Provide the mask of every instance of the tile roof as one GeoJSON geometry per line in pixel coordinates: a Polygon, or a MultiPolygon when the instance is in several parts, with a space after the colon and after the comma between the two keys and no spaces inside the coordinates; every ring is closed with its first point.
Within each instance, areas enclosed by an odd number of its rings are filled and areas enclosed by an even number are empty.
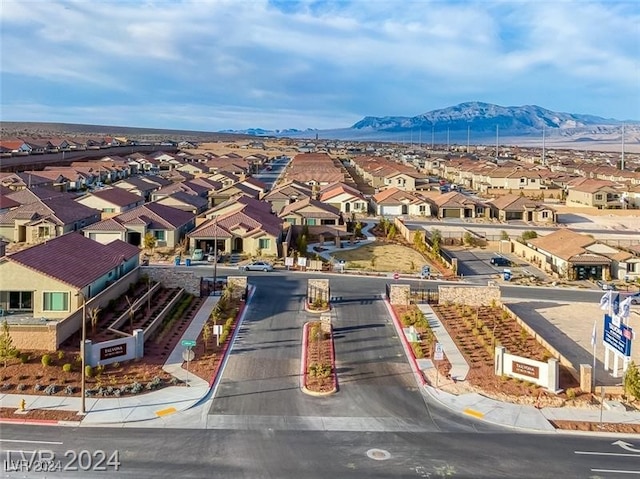
{"type": "Polygon", "coordinates": [[[61,236],[40,244],[12,254],[5,257],[10,261],[17,263],[77,288],[83,288],[113,270],[126,261],[140,254],[139,248],[119,240],[114,241],[105,245],[85,237],[81,234],[73,232],[61,236]]]}
{"type": "Polygon", "coordinates": [[[5,213],[0,216],[0,224],[11,224],[17,219],[28,219],[49,218],[55,223],[59,225],[69,225],[78,221],[87,220],[98,220],[100,217],[100,211],[77,202],[69,197],[64,196],[45,199],[31,203],[22,205],[5,213]]]}
{"type": "Polygon", "coordinates": [[[144,198],[134,193],[132,193],[124,189],[111,187],[98,190],[89,193],[89,196],[93,196],[116,206],[127,206],[141,201],[144,198]]]}
{"type": "Polygon", "coordinates": [[[92,224],[87,227],[83,228],[83,231],[118,231],[125,232],[127,229],[119,222],[113,218],[109,218],[92,224]]]}
{"type": "Polygon", "coordinates": [[[540,207],[547,207],[542,203],[523,196],[511,194],[507,194],[492,200],[489,200],[488,203],[496,207],[497,209],[507,211],[522,211],[526,209],[537,209],[540,207]]]}
{"type": "Polygon", "coordinates": [[[537,248],[548,252],[565,260],[569,260],[573,256],[585,253],[585,247],[597,243],[594,239],[586,235],[567,229],[560,229],[544,236],[528,240],[528,242],[537,248]]]}
{"type": "Polygon", "coordinates": [[[66,196],[70,198],[76,198],[73,194],[61,192],[48,187],[36,187],[36,188],[20,190],[7,194],[8,197],[22,204],[34,203],[39,201],[42,199],[66,196]]]}
{"type": "Polygon", "coordinates": [[[275,237],[279,236],[282,230],[283,221],[278,217],[272,214],[270,210],[270,204],[268,210],[261,206],[259,208],[250,198],[244,197],[243,201],[247,201],[247,204],[242,204],[241,208],[220,215],[209,220],[188,235],[189,237],[200,238],[209,238],[213,237],[216,231],[216,218],[217,220],[217,233],[220,238],[238,235],[245,237],[254,236],[263,232],[275,237]],[[239,234],[236,228],[242,228],[246,230],[246,234],[239,234]],[[225,235],[221,236],[223,230],[225,235]]]}
{"type": "Polygon", "coordinates": [[[282,209],[278,215],[279,217],[283,217],[289,214],[298,214],[305,217],[316,218],[336,218],[341,216],[341,211],[337,208],[331,205],[313,199],[309,197],[306,197],[302,199],[289,204],[282,209]],[[306,212],[300,211],[309,207],[312,207],[321,211],[312,211],[306,212]]]}
{"type": "Polygon", "coordinates": [[[139,206],[114,217],[120,223],[125,224],[135,222],[140,223],[141,218],[150,229],[175,229],[191,222],[194,218],[194,214],[172,207],[154,202],[139,206]]]}
{"type": "Polygon", "coordinates": [[[208,200],[199,196],[193,195],[183,191],[177,191],[164,198],[162,198],[156,201],[158,203],[163,204],[164,201],[171,198],[176,200],[177,202],[192,206],[199,209],[206,208],[208,204],[208,200]]]}
{"type": "Polygon", "coordinates": [[[344,193],[348,194],[359,199],[363,200],[365,199],[362,193],[357,189],[347,185],[343,183],[337,183],[335,184],[329,185],[321,190],[320,201],[328,201],[328,200],[344,193]]]}

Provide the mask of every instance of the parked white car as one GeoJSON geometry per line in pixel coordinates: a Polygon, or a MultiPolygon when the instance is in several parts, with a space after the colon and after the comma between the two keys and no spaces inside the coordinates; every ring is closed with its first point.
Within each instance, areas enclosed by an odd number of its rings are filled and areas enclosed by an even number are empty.
{"type": "Polygon", "coordinates": [[[265,271],[263,272],[273,271],[273,265],[267,262],[263,261],[255,261],[238,267],[243,271],[265,271]]]}

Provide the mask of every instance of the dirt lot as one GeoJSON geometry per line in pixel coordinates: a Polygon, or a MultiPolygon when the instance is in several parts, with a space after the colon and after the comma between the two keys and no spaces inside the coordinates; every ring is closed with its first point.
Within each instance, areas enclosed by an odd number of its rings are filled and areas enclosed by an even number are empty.
{"type": "Polygon", "coordinates": [[[411,248],[402,245],[381,243],[376,242],[364,245],[356,249],[345,251],[336,252],[333,256],[338,260],[345,260],[347,269],[358,269],[366,271],[413,273],[417,273],[420,269],[427,261],[421,254],[411,248]]]}

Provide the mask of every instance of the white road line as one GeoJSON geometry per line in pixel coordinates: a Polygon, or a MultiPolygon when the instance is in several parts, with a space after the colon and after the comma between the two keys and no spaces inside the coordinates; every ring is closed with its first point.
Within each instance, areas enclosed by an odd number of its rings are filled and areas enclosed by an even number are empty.
{"type": "Polygon", "coordinates": [[[585,456],[612,456],[633,457],[640,457],[640,454],[634,454],[623,452],[608,452],[588,451],[572,451],[577,454],[581,454],[585,456]]]}
{"type": "Polygon", "coordinates": [[[640,469],[639,471],[625,470],[602,469],[601,469],[591,469],[591,472],[611,473],[626,474],[640,474],[640,469]]]}
{"type": "Polygon", "coordinates": [[[24,443],[33,444],[45,444],[62,445],[63,443],[64,442],[50,441],[42,441],[30,440],[8,439],[0,439],[0,442],[24,443]]]}

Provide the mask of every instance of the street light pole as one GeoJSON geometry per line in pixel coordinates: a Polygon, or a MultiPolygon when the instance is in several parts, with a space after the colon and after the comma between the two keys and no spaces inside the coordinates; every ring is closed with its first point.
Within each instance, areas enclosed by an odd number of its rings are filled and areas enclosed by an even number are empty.
{"type": "Polygon", "coordinates": [[[217,281],[217,257],[218,253],[217,242],[218,239],[217,234],[217,216],[215,216],[214,219],[214,272],[213,276],[214,290],[214,296],[216,295],[217,281]]]}

